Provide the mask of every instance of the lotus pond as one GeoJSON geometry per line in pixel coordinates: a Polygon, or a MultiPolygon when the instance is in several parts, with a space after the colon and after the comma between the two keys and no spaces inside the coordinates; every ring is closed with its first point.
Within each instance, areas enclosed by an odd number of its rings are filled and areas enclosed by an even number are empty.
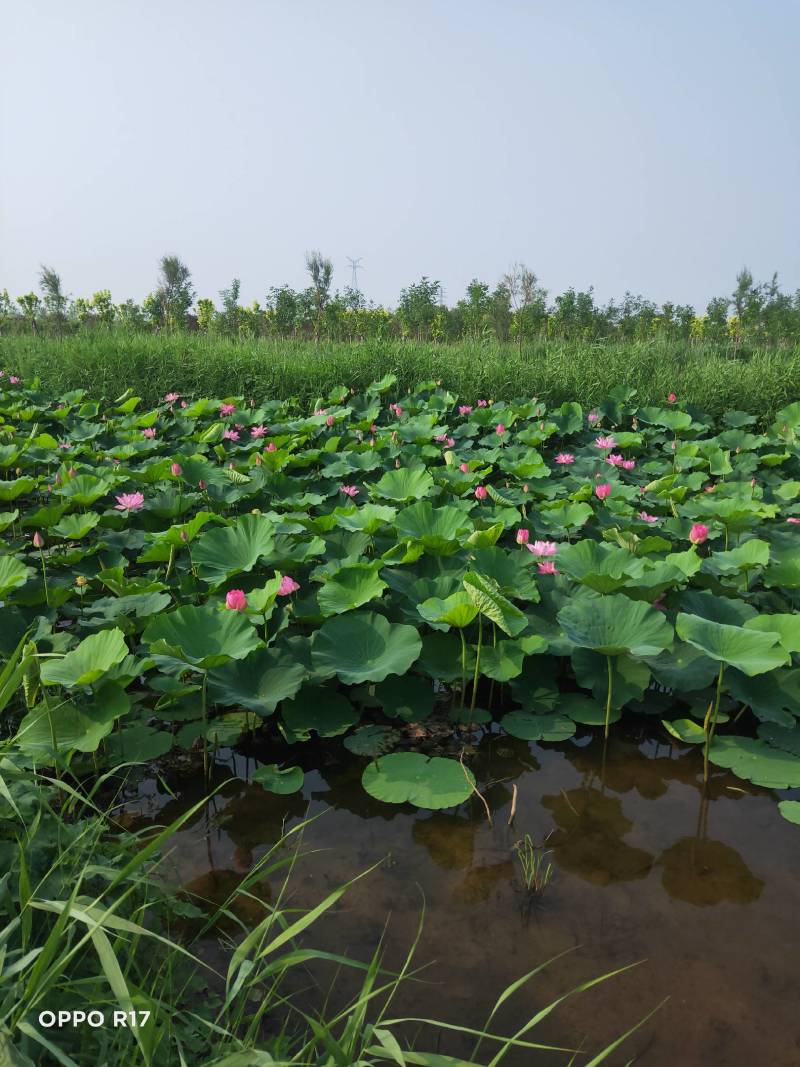
{"type": "MultiPolygon", "coordinates": [[[[292,811],[314,794],[325,758],[343,764],[348,790],[377,817],[436,840],[434,862],[448,871],[472,870],[458,858],[517,810],[516,850],[498,864],[522,873],[531,928],[563,871],[582,865],[616,885],[633,852],[646,875],[653,870],[656,846],[621,839],[632,814],[620,812],[609,775],[624,739],[641,730],[698,803],[719,802],[732,826],[742,796],[759,798],[752,833],[786,848],[800,819],[800,728],[800,618],[800,402],[784,409],[769,426],[740,410],[715,420],[669,396],[660,407],[639,406],[631,389],[620,388],[590,412],[571,402],[550,411],[535,398],[512,403],[454,396],[436,381],[397,397],[391,375],[357,395],[339,388],[306,409],[291,400],[167,396],[153,409],[130,392],[104,404],[78,390],[59,396],[7,374],[0,378],[1,654],[23,654],[24,693],[5,718],[24,758],[45,771],[86,781],[124,764],[131,784],[188,768],[208,784],[218,772],[220,753],[259,752],[246,776],[253,805],[231,815],[240,835],[260,842],[265,812],[292,811]],[[617,830],[580,858],[569,857],[569,820],[594,819],[617,830]],[[601,800],[572,797],[585,743],[590,742],[601,800]],[[516,774],[495,765],[507,748],[518,760],[539,752],[517,791],[516,774]],[[553,813],[549,825],[534,825],[529,810],[538,801],[553,813]]],[[[350,865],[400,847],[360,822],[344,830],[350,865]]],[[[764,878],[732,860],[737,889],[691,903],[742,907],[764,878]]],[[[656,849],[676,885],[688,860],[682,831],[656,849]]],[[[614,920],[624,963],[642,952],[639,938],[626,950],[624,922],[614,920]]],[[[474,880],[465,874],[454,890],[470,896],[474,880]]],[[[475,929],[463,935],[475,953],[475,929]]]]}

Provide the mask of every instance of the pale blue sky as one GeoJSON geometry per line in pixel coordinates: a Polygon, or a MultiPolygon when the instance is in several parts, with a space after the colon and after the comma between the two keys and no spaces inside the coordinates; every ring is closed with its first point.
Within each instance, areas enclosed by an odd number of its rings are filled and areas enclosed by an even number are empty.
{"type": "Polygon", "coordinates": [[[75,296],[108,286],[118,301],[153,289],[159,255],[176,252],[191,265],[199,295],[213,295],[239,275],[244,299],[261,299],[270,285],[305,286],[304,252],[317,247],[334,260],[336,285],[350,281],[346,256],[363,256],[362,288],[368,297],[393,304],[401,287],[426,274],[441,280],[452,303],[474,275],[493,284],[514,259],[530,265],[551,292],[594,284],[601,300],[630,291],[704,306],[710,296],[731,290],[736,270],[745,263],[762,278],[777,269],[785,289],[800,287],[797,198],[800,187],[800,5],[794,0],[676,0],[658,5],[640,0],[401,0],[283,0],[70,0],[37,0],[4,6],[0,94],[0,283],[15,296],[35,286],[39,263],[53,264],[75,296]]]}

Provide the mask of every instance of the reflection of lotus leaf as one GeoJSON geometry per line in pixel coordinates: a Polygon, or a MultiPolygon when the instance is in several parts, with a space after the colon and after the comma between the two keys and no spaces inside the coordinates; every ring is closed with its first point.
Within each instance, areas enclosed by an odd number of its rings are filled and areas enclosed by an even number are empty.
{"type": "Polygon", "coordinates": [[[657,864],[664,867],[662,882],[670,897],[699,906],[708,906],[727,901],[738,904],[747,904],[759,899],[764,883],[750,872],[739,854],[732,848],[718,841],[687,837],[681,839],[667,849],[658,857],[657,864]]]}
{"type": "Polygon", "coordinates": [[[605,795],[596,790],[576,788],[556,795],[542,797],[542,805],[551,811],[560,829],[549,838],[548,847],[553,846],[553,862],[591,883],[600,885],[646,878],[653,864],[653,857],[645,851],[626,844],[621,838],[633,828],[632,822],[623,814],[620,802],[617,798],[605,795]]]}

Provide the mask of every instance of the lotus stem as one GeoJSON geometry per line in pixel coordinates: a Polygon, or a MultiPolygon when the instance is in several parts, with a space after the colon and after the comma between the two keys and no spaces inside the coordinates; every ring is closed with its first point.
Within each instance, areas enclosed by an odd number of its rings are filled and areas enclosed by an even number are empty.
{"type": "MultiPolygon", "coordinates": [[[[706,741],[704,749],[704,767],[703,780],[707,785],[709,774],[709,760],[710,748],[715,734],[720,703],[725,667],[725,663],[721,661],[717,679],[716,692],[713,708],[711,712],[710,723],[707,727],[706,732],[706,741]]],[[[706,723],[708,723],[708,714],[706,717],[706,723]]]]}
{"type": "Polygon", "coordinates": [[[480,661],[482,642],[482,615],[479,613],[478,618],[479,629],[476,659],[471,698],[470,711],[474,711],[476,705],[477,689],[480,667],[480,661]]]}
{"type": "Polygon", "coordinates": [[[607,666],[608,682],[607,697],[605,713],[605,720],[604,737],[607,741],[609,734],[609,729],[612,703],[613,681],[613,666],[610,654],[607,658],[607,666]]]}
{"type": "Polygon", "coordinates": [[[460,708],[463,709],[465,704],[466,678],[466,644],[463,627],[459,631],[461,642],[461,691],[460,708]]]}
{"type": "Polygon", "coordinates": [[[49,609],[50,606],[46,567],[43,551],[43,549],[39,549],[42,569],[43,581],[46,601],[46,605],[49,609]]]}
{"type": "Polygon", "coordinates": [[[208,721],[207,716],[207,669],[203,674],[203,680],[201,694],[201,703],[202,719],[204,728],[203,741],[203,757],[204,779],[208,781],[208,768],[207,725],[208,721]]]}

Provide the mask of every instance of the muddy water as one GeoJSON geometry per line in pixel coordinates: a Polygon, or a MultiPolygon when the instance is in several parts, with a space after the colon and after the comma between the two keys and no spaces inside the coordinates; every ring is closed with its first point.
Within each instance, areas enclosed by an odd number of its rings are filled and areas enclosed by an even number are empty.
{"type": "MultiPolygon", "coordinates": [[[[204,897],[220,900],[274,841],[282,826],[319,814],[304,833],[304,846],[321,850],[302,861],[294,881],[294,902],[305,907],[376,862],[381,866],[351,887],[337,911],[315,926],[310,944],[368,959],[388,922],[387,965],[399,963],[415,935],[424,899],[425,925],[416,963],[432,963],[419,982],[408,984],[393,1005],[393,1013],[480,1025],[505,986],[545,960],[570,950],[502,1007],[496,1027],[511,1033],[550,1000],[595,975],[642,960],[633,970],[566,1002],[528,1038],[596,1050],[670,998],[609,1062],[622,1064],[634,1056],[651,1067],[789,1067],[800,1063],[800,1013],[796,1007],[800,972],[800,831],[778,816],[774,795],[718,771],[704,797],[699,752],[659,742],[638,724],[618,727],[606,748],[590,730],[561,745],[539,746],[496,735],[484,736],[471,763],[494,814],[492,829],[478,800],[438,814],[382,804],[365,795],[359,781],[363,761],[318,750],[302,796],[277,797],[246,781],[255,760],[231,752],[216,768],[217,781],[235,775],[204,815],[179,836],[177,877],[184,886],[204,897]],[[525,834],[551,851],[552,881],[534,902],[523,890],[513,845],[525,834]],[[507,826],[513,784],[519,789],[514,828],[507,826]]],[[[202,782],[183,780],[178,802],[146,785],[136,808],[169,819],[202,794],[202,782]]],[[[503,1061],[508,1065],[566,1063],[570,1057],[518,1051],[503,1061]]],[[[472,1045],[442,1033],[439,1051],[467,1056],[472,1045]]],[[[429,1031],[420,1047],[435,1048],[437,1035],[429,1031]]]]}

